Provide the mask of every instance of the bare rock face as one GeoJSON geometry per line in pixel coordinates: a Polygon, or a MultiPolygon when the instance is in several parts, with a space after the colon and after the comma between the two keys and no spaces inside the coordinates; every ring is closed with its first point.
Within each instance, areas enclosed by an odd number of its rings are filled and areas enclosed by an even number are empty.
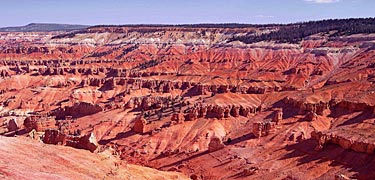
{"type": "Polygon", "coordinates": [[[336,175],[335,176],[335,180],[350,180],[352,179],[342,174],[338,174],[336,175]]]}
{"type": "Polygon", "coordinates": [[[97,142],[96,138],[93,133],[91,133],[81,136],[76,136],[68,135],[64,134],[58,130],[55,130],[49,129],[47,130],[46,130],[43,138],[43,142],[47,144],[64,145],[80,149],[85,149],[91,151],[89,152],[94,152],[97,148],[99,146],[97,142]]]}
{"type": "Polygon", "coordinates": [[[116,86],[116,82],[115,78],[111,78],[107,79],[101,89],[104,90],[113,90],[116,86]]]}
{"type": "Polygon", "coordinates": [[[267,92],[278,91],[280,90],[276,88],[262,87],[256,87],[228,85],[219,85],[203,84],[199,84],[195,86],[195,93],[198,95],[206,95],[210,93],[214,93],[214,94],[218,93],[220,94],[232,92],[234,93],[247,94],[264,94],[267,92]]]}
{"type": "Polygon", "coordinates": [[[76,103],[72,106],[68,107],[60,108],[51,113],[55,115],[57,119],[63,119],[67,116],[71,116],[74,118],[80,117],[97,113],[102,111],[103,109],[102,107],[96,104],[93,104],[85,102],[79,102],[81,103],[76,103]]]}
{"type": "Polygon", "coordinates": [[[303,131],[301,132],[296,131],[292,131],[288,139],[289,141],[298,142],[299,142],[306,139],[305,133],[303,131]]]}
{"type": "Polygon", "coordinates": [[[24,122],[24,126],[26,131],[29,132],[34,129],[38,132],[42,132],[46,130],[47,129],[52,129],[56,128],[56,121],[54,116],[50,117],[44,116],[30,116],[26,118],[24,122]]]}
{"type": "Polygon", "coordinates": [[[134,123],[133,130],[133,131],[137,133],[141,133],[141,134],[146,132],[146,127],[147,121],[145,119],[141,118],[137,118],[134,123]]]}
{"type": "Polygon", "coordinates": [[[195,180],[200,180],[199,176],[195,175],[197,174],[192,174],[191,176],[190,174],[190,179],[195,180]]]}
{"type": "MultiPolygon", "coordinates": [[[[336,144],[340,146],[344,149],[350,149],[357,152],[365,153],[369,154],[373,154],[375,150],[375,141],[372,137],[372,135],[371,135],[366,138],[365,134],[360,135],[354,131],[355,132],[351,132],[336,130],[330,130],[321,132],[314,131],[311,133],[311,137],[318,141],[318,145],[316,146],[315,150],[319,151],[324,149],[325,146],[330,143],[332,144],[336,144]]],[[[361,132],[371,131],[369,130],[361,130],[361,132]]]]}
{"type": "Polygon", "coordinates": [[[257,173],[259,169],[258,167],[248,167],[250,168],[245,168],[242,173],[244,177],[245,176],[249,176],[253,175],[257,173]]]}
{"type": "Polygon", "coordinates": [[[162,106],[163,102],[167,100],[166,98],[158,97],[151,97],[147,96],[149,97],[143,97],[142,100],[137,100],[140,101],[141,101],[140,107],[144,110],[149,110],[155,108],[153,109],[157,108],[160,108],[162,106]]]}
{"type": "Polygon", "coordinates": [[[277,123],[273,122],[267,121],[269,122],[254,122],[253,125],[253,132],[254,136],[260,138],[258,137],[266,136],[273,130],[275,129],[276,125],[276,124],[277,123]]]}
{"type": "Polygon", "coordinates": [[[303,118],[307,121],[316,121],[318,119],[318,115],[315,113],[311,111],[309,111],[305,116],[305,118],[303,118]]]}
{"type": "Polygon", "coordinates": [[[213,152],[224,148],[225,146],[222,141],[219,137],[213,136],[215,137],[212,137],[208,146],[208,150],[209,152],[213,152]]]}
{"type": "Polygon", "coordinates": [[[171,97],[167,97],[151,96],[145,96],[141,97],[133,97],[126,103],[125,107],[128,108],[138,108],[138,107],[145,111],[149,110],[156,109],[163,107],[163,106],[168,104],[169,106],[172,101],[171,97]]]}
{"type": "Polygon", "coordinates": [[[44,134],[43,141],[44,143],[49,144],[55,144],[55,145],[59,144],[64,145],[66,144],[67,137],[68,136],[62,133],[58,130],[51,129],[47,129],[44,134]]]}
{"type": "Polygon", "coordinates": [[[130,99],[125,105],[125,108],[128,109],[136,108],[137,106],[135,103],[134,99],[130,99]]]}
{"type": "Polygon", "coordinates": [[[327,110],[329,110],[331,102],[330,101],[326,102],[319,101],[321,102],[315,103],[305,102],[300,100],[289,97],[287,97],[284,99],[284,103],[288,104],[294,107],[299,109],[299,114],[303,114],[306,112],[311,112],[315,113],[319,115],[324,115],[324,111],[327,110]]]}
{"type": "Polygon", "coordinates": [[[99,146],[96,138],[94,134],[92,132],[79,138],[77,142],[76,140],[76,145],[75,143],[72,147],[83,149],[89,150],[90,152],[94,152],[97,148],[99,146]]]}
{"type": "Polygon", "coordinates": [[[184,117],[182,113],[174,113],[172,116],[171,120],[176,122],[179,123],[179,124],[184,122],[184,117]]]}
{"type": "Polygon", "coordinates": [[[194,109],[190,110],[187,114],[186,116],[185,114],[185,120],[190,121],[196,120],[197,119],[199,114],[198,109],[194,109]]]}
{"type": "Polygon", "coordinates": [[[240,116],[240,107],[238,106],[233,106],[231,110],[230,111],[230,115],[234,117],[236,117],[240,116]]]}
{"type": "Polygon", "coordinates": [[[19,127],[16,121],[14,120],[16,119],[10,119],[7,124],[7,128],[9,132],[17,131],[19,128],[19,127]]]}
{"type": "Polygon", "coordinates": [[[209,91],[207,86],[199,84],[199,85],[196,86],[196,87],[197,92],[195,92],[199,95],[206,95],[208,92],[209,91]]]}
{"type": "Polygon", "coordinates": [[[279,123],[283,118],[283,114],[282,110],[278,110],[274,112],[274,116],[272,120],[272,121],[276,123],[277,126],[279,123]]]}
{"type": "MultiPolygon", "coordinates": [[[[190,156],[189,151],[208,148],[210,152],[223,148],[222,138],[226,132],[238,142],[235,146],[251,146],[264,145],[264,148],[255,148],[254,152],[236,151],[237,156],[224,162],[231,152],[219,151],[223,156],[212,157],[202,156],[190,160],[185,168],[170,168],[174,171],[182,171],[187,174],[197,174],[192,178],[219,179],[244,175],[249,176],[257,173],[257,177],[281,178],[300,168],[294,164],[287,168],[272,165],[273,160],[278,164],[288,163],[288,159],[275,157],[286,157],[286,151],[279,151],[272,156],[267,155],[287,144],[303,144],[313,130],[328,130],[316,133],[314,137],[318,143],[317,150],[323,150],[327,144],[336,144],[342,148],[352,150],[350,157],[346,156],[347,151],[339,151],[344,155],[330,160],[346,163],[361,175],[366,173],[361,170],[371,166],[361,164],[360,160],[354,162],[348,161],[366,153],[373,154],[375,148],[373,131],[375,111],[375,48],[374,44],[375,34],[362,34],[339,37],[328,37],[322,33],[307,37],[300,43],[281,43],[269,42],[253,43],[240,40],[249,35],[267,34],[278,30],[276,25],[271,27],[196,28],[186,27],[95,27],[79,32],[74,32],[51,38],[50,32],[41,36],[27,33],[19,36],[4,32],[0,33],[0,86],[1,132],[16,131],[22,125],[7,120],[14,117],[22,117],[26,114],[44,113],[53,115],[60,120],[57,124],[45,117],[29,117],[24,124],[31,137],[40,138],[44,131],[43,142],[51,144],[60,144],[95,151],[97,144],[93,134],[78,135],[75,130],[89,130],[93,128],[106,146],[116,146],[116,152],[126,155],[136,151],[136,157],[124,157],[124,159],[151,166],[165,167],[166,163],[156,158],[160,153],[169,156],[169,161],[175,160],[171,153],[176,147],[183,156],[190,156]],[[136,119],[131,130],[140,134],[130,137],[122,131],[131,124],[126,118],[138,113],[143,114],[145,119],[136,119]],[[277,130],[282,135],[248,141],[248,128],[242,125],[254,122],[252,131],[255,137],[267,136],[277,130]],[[259,158],[266,163],[259,163],[259,169],[247,165],[254,163],[259,158]],[[218,160],[228,165],[212,168],[212,164],[218,160]],[[195,166],[203,158],[207,163],[195,166]],[[252,157],[246,153],[256,154],[260,157],[252,157]],[[239,168],[236,159],[242,159],[239,168]],[[304,116],[307,122],[298,121],[304,116]],[[117,144],[119,137],[125,140],[117,144]],[[218,137],[211,138],[213,131],[218,137]],[[217,173],[225,168],[226,173],[217,173]]],[[[313,167],[315,176],[324,179],[332,179],[332,172],[341,172],[341,167],[331,167],[315,162],[306,162],[302,171],[288,179],[311,179],[312,173],[304,173],[313,167]]],[[[300,150],[303,155],[309,152],[300,150]]]]}
{"type": "Polygon", "coordinates": [[[237,117],[242,116],[246,117],[251,113],[256,113],[258,108],[254,107],[248,107],[233,105],[234,106],[229,105],[229,106],[205,104],[195,104],[193,108],[189,110],[187,117],[188,120],[193,120],[197,118],[204,117],[213,117],[219,119],[227,118],[231,116],[233,117],[237,117]]]}

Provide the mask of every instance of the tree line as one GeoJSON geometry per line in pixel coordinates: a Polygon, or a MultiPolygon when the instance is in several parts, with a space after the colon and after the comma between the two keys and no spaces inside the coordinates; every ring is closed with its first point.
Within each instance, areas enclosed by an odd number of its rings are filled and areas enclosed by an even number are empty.
{"type": "Polygon", "coordinates": [[[240,41],[248,44],[263,41],[274,41],[278,43],[297,43],[309,36],[314,34],[325,33],[330,37],[335,37],[345,35],[359,34],[364,33],[364,34],[375,33],[375,18],[352,18],[350,19],[330,19],[326,20],[305,22],[290,24],[282,25],[278,27],[277,26],[278,30],[265,34],[258,35],[256,34],[251,34],[237,37],[233,37],[230,41],[240,41]]]}

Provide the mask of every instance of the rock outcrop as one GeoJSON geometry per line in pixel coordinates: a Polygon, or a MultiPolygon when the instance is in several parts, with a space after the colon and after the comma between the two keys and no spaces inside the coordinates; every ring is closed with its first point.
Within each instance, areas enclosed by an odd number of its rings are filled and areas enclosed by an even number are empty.
{"type": "Polygon", "coordinates": [[[277,126],[281,120],[282,122],[283,117],[283,113],[282,109],[277,109],[279,110],[274,111],[274,116],[272,120],[272,122],[275,122],[277,126]]]}
{"type": "Polygon", "coordinates": [[[64,145],[80,149],[85,149],[91,151],[89,152],[94,152],[98,147],[99,146],[97,142],[96,138],[93,133],[91,133],[81,136],[77,136],[67,135],[62,133],[58,130],[55,130],[49,129],[45,131],[43,139],[43,142],[47,144],[64,145]]]}
{"type": "Polygon", "coordinates": [[[24,121],[24,126],[26,131],[29,132],[34,129],[38,132],[43,132],[48,129],[55,129],[56,127],[56,121],[54,116],[28,116],[24,121]]]}
{"type": "Polygon", "coordinates": [[[97,113],[102,111],[103,109],[100,105],[83,102],[78,102],[80,103],[76,103],[72,106],[69,106],[57,109],[52,112],[53,115],[56,116],[56,119],[63,119],[67,116],[72,116],[70,117],[76,118],[80,117],[97,113]]]}
{"type": "Polygon", "coordinates": [[[299,114],[304,114],[307,112],[311,112],[315,113],[319,115],[324,115],[324,111],[330,109],[331,104],[328,100],[328,102],[322,102],[322,101],[315,103],[306,102],[288,97],[287,97],[284,99],[284,103],[288,104],[294,107],[299,109],[299,114]]]}
{"type": "Polygon", "coordinates": [[[20,129],[20,127],[17,123],[15,119],[10,119],[7,124],[8,133],[9,132],[18,131],[16,130],[20,129]]]}
{"type": "Polygon", "coordinates": [[[276,127],[276,123],[275,122],[267,121],[265,122],[254,122],[253,124],[253,128],[252,133],[253,131],[254,136],[260,138],[258,137],[266,136],[272,132],[275,128],[276,127]]]}
{"type": "Polygon", "coordinates": [[[147,122],[146,120],[140,117],[141,118],[137,118],[134,122],[133,131],[137,133],[141,133],[141,134],[146,132],[146,128],[147,122]]]}
{"type": "Polygon", "coordinates": [[[175,122],[180,124],[184,122],[185,118],[184,120],[184,117],[182,113],[174,113],[171,118],[172,121],[176,121],[175,122]]]}
{"type": "Polygon", "coordinates": [[[208,151],[211,152],[217,151],[224,148],[225,146],[220,138],[216,136],[213,136],[210,140],[209,144],[208,145],[208,151]]]}
{"type": "Polygon", "coordinates": [[[67,140],[67,135],[63,133],[58,130],[50,129],[44,131],[43,142],[47,144],[53,144],[57,145],[57,144],[61,145],[65,145],[67,140]]]}
{"type": "Polygon", "coordinates": [[[318,115],[315,113],[311,111],[310,111],[308,112],[307,112],[304,119],[307,121],[316,121],[318,119],[318,115]]]}
{"type": "Polygon", "coordinates": [[[312,132],[311,136],[316,140],[317,140],[318,144],[315,150],[319,151],[324,149],[324,147],[328,144],[335,144],[340,146],[345,149],[350,149],[354,151],[362,153],[373,154],[375,150],[375,139],[370,135],[367,133],[372,133],[371,131],[363,129],[363,130],[350,131],[342,129],[339,129],[335,130],[330,130],[322,132],[315,132],[317,131],[312,132]],[[358,132],[362,132],[363,133],[358,133],[358,132]]]}
{"type": "MultiPolygon", "coordinates": [[[[64,33],[58,32],[20,33],[0,32],[0,134],[12,136],[28,136],[36,140],[42,139],[47,144],[59,144],[94,151],[98,147],[94,133],[102,145],[100,149],[117,155],[126,161],[167,170],[184,172],[198,179],[246,178],[251,179],[331,179],[337,172],[360,179],[374,179],[373,165],[364,160],[368,155],[360,153],[374,154],[373,130],[375,113],[375,58],[374,33],[342,35],[335,30],[304,37],[301,42],[265,41],[253,43],[258,37],[272,34],[285,26],[271,25],[257,26],[224,24],[226,25],[136,26],[97,26],[82,30],[64,33]],[[313,136],[318,143],[317,150],[322,150],[330,143],[341,147],[325,148],[325,152],[309,153],[303,148],[309,148],[311,141],[305,141],[313,131],[317,131],[313,136]],[[305,158],[303,168],[291,162],[290,154],[289,148],[299,152],[293,160],[299,161],[306,155],[315,158],[305,158]],[[228,150],[224,147],[221,137],[228,137],[228,150]],[[326,163],[308,160],[323,158],[326,163]],[[208,148],[209,152],[220,150],[216,153],[199,152],[208,148]],[[326,166],[331,163],[340,163],[340,166],[326,166]],[[337,151],[342,147],[353,151],[337,151]],[[250,131],[260,139],[254,140],[250,131]],[[24,130],[21,122],[25,117],[24,130]],[[348,171],[346,167],[357,167],[348,171]]],[[[116,174],[118,169],[104,169],[107,174],[116,174]]],[[[365,24],[373,24],[373,19],[367,17],[365,24]]],[[[292,25],[291,30],[300,27],[292,25]]]]}
{"type": "Polygon", "coordinates": [[[188,114],[187,119],[191,120],[192,119],[203,117],[210,117],[219,119],[226,118],[231,117],[229,116],[235,117],[242,116],[247,117],[251,114],[254,114],[260,110],[260,108],[258,107],[254,107],[248,106],[248,107],[240,105],[241,106],[233,105],[228,105],[226,106],[220,105],[202,104],[198,104],[188,110],[188,114]]]}
{"type": "Polygon", "coordinates": [[[352,179],[342,174],[339,174],[335,175],[335,180],[352,180],[352,179]]]}

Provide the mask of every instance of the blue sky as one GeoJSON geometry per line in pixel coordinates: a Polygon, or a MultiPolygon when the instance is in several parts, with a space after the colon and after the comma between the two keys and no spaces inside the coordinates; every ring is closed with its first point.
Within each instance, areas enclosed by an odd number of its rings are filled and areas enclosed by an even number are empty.
{"type": "Polygon", "coordinates": [[[364,17],[375,17],[375,0],[1,0],[0,5],[1,27],[23,25],[33,22],[61,23],[94,25],[97,24],[175,24],[198,23],[284,23],[333,18],[364,17]]]}

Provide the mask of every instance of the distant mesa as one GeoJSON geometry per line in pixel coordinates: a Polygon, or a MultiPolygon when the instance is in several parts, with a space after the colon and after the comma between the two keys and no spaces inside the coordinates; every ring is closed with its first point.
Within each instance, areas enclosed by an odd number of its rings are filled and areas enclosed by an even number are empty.
{"type": "Polygon", "coordinates": [[[79,30],[84,29],[90,27],[86,25],[79,25],[65,24],[45,23],[30,23],[30,24],[23,26],[8,27],[0,28],[0,32],[41,32],[60,31],[68,31],[79,30]]]}

